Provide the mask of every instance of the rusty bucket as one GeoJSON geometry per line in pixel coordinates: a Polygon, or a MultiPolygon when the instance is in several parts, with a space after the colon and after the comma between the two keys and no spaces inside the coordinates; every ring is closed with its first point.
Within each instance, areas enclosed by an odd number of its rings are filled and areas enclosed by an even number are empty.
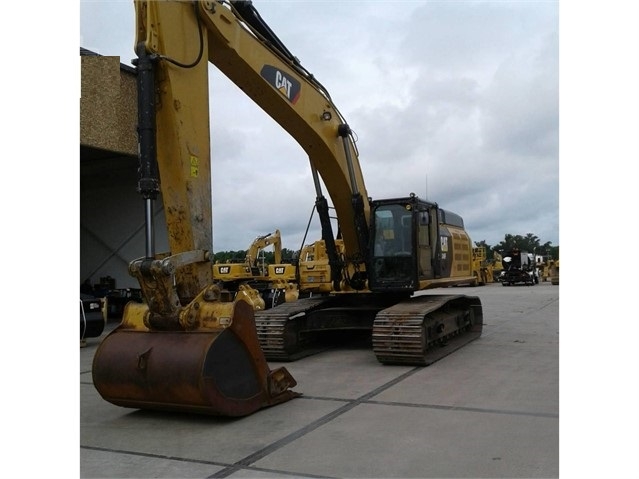
{"type": "Polygon", "coordinates": [[[93,382],[100,395],[108,402],[123,407],[199,413],[224,416],[245,416],[265,407],[281,403],[300,395],[290,389],[297,384],[285,368],[270,370],[259,344],[255,325],[253,308],[243,300],[234,304],[230,326],[214,328],[201,328],[194,331],[158,331],[128,326],[125,320],[101,342],[93,361],[93,382]]]}

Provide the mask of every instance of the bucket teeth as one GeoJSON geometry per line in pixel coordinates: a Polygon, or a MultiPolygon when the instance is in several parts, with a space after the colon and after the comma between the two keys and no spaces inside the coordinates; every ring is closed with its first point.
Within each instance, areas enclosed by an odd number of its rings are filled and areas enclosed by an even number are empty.
{"type": "Polygon", "coordinates": [[[281,367],[270,372],[268,376],[268,389],[271,396],[274,397],[284,393],[290,388],[294,387],[297,383],[295,379],[291,375],[285,367],[281,367]]]}

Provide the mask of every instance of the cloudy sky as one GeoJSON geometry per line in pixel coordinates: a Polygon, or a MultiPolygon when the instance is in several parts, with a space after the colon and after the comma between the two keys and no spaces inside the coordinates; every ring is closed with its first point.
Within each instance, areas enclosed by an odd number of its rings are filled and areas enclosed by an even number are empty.
{"type": "MultiPolygon", "coordinates": [[[[557,2],[413,1],[278,1],[254,1],[260,14],[294,55],[327,89],[357,136],[361,164],[369,195],[375,199],[402,196],[415,193],[461,215],[473,240],[495,245],[507,234],[536,234],[541,241],[559,245],[559,15],[557,2]]],[[[213,66],[211,80],[214,250],[245,249],[256,236],[281,229],[284,248],[299,249],[315,198],[307,156],[292,138],[213,66]]],[[[117,56],[128,65],[134,56],[134,9],[131,1],[80,1],[80,45],[102,55],[117,56]]],[[[319,237],[317,219],[307,241],[319,237]]]]}

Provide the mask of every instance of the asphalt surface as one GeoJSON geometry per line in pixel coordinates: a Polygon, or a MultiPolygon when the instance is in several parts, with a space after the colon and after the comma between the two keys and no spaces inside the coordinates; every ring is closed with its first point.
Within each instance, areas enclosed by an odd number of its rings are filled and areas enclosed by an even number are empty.
{"type": "MultiPolygon", "coordinates": [[[[82,478],[289,478],[293,477],[352,478],[550,478],[559,476],[559,287],[544,281],[538,285],[502,287],[499,283],[473,288],[451,288],[433,292],[478,295],[483,303],[484,325],[482,337],[428,367],[386,366],[379,363],[368,345],[356,342],[290,363],[271,363],[271,367],[285,366],[299,384],[294,388],[303,396],[243,418],[235,419],[135,410],[112,405],[101,398],[92,383],[91,364],[100,338],[88,338],[86,347],[80,349],[80,472],[82,478]]],[[[105,334],[116,325],[109,323],[105,334]]]]}

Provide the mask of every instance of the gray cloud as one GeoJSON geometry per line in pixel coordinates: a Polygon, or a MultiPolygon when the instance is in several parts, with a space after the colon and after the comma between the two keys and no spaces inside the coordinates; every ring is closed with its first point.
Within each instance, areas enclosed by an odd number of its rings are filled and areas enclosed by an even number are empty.
{"type": "MultiPolygon", "coordinates": [[[[542,240],[558,245],[558,4],[554,2],[368,2],[253,2],[263,17],[294,54],[323,83],[357,135],[361,162],[369,195],[375,198],[406,195],[412,191],[462,215],[472,238],[496,244],[507,234],[536,234],[542,240]]],[[[315,197],[306,155],[290,136],[218,72],[213,71],[211,88],[214,224],[214,249],[244,249],[255,236],[280,228],[285,248],[298,249],[315,197]]],[[[125,2],[81,2],[81,45],[105,55],[118,55],[128,64],[133,46],[133,6],[125,2]]],[[[320,236],[316,224],[307,241],[320,236]]]]}

